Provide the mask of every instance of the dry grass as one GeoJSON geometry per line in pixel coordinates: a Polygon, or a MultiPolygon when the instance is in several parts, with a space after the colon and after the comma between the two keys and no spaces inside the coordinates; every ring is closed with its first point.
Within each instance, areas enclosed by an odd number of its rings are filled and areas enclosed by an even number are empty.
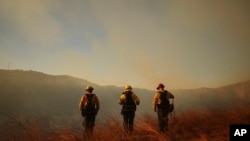
{"type": "MultiPolygon", "coordinates": [[[[97,124],[94,131],[94,138],[91,140],[97,141],[104,140],[113,141],[211,141],[209,140],[218,141],[223,141],[229,140],[229,124],[250,124],[250,104],[247,105],[239,105],[231,109],[221,110],[209,109],[201,111],[188,111],[181,113],[177,113],[174,119],[173,115],[170,119],[169,125],[170,129],[167,133],[159,133],[158,129],[156,116],[149,115],[135,120],[135,129],[132,135],[128,135],[124,134],[122,125],[121,121],[111,117],[105,123],[101,125],[97,124]]],[[[2,113],[9,120],[3,125],[3,130],[1,134],[1,140],[12,141],[78,141],[82,140],[82,131],[80,130],[73,129],[72,126],[66,125],[58,129],[47,126],[47,122],[41,121],[40,120],[18,117],[12,114],[2,113]]],[[[78,124],[81,126],[81,123],[78,124]]]]}

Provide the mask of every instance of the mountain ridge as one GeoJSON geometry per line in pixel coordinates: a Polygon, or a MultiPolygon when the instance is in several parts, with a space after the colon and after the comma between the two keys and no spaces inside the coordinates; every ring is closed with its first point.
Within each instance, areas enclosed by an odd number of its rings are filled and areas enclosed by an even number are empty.
{"type": "MultiPolygon", "coordinates": [[[[101,106],[100,114],[105,116],[107,114],[112,114],[115,116],[119,116],[121,107],[117,102],[119,97],[123,90],[123,87],[114,86],[110,85],[102,86],[86,80],[66,75],[49,75],[41,72],[17,70],[0,70],[0,111],[11,111],[21,113],[32,113],[37,112],[45,114],[68,115],[79,114],[78,105],[80,98],[85,92],[84,88],[88,85],[91,85],[95,88],[94,93],[96,93],[100,100],[101,106]],[[19,105],[17,109],[15,105],[19,105]]],[[[245,101],[250,101],[250,80],[215,88],[182,89],[176,90],[168,90],[175,95],[175,103],[176,111],[199,109],[210,107],[227,107],[245,101]]],[[[141,100],[137,113],[138,115],[153,114],[152,102],[155,91],[141,88],[133,88],[133,91],[138,95],[141,100]]]]}
{"type": "MultiPolygon", "coordinates": [[[[32,70],[26,70],[16,69],[12,70],[4,69],[0,69],[0,73],[5,72],[13,72],[26,73],[30,73],[46,76],[63,77],[68,77],[72,79],[77,79],[82,81],[86,81],[87,82],[91,85],[106,87],[121,87],[123,86],[109,85],[100,85],[94,82],[92,82],[83,78],[81,78],[73,76],[66,74],[55,75],[53,74],[48,74],[43,72],[32,70]]],[[[188,88],[182,89],[169,89],[172,91],[189,90],[193,90],[206,89],[215,89],[222,88],[234,85],[238,85],[246,83],[250,83],[250,79],[248,80],[244,80],[237,82],[232,83],[220,86],[214,87],[204,87],[194,88],[186,89],[188,88]]],[[[151,89],[141,88],[136,88],[139,89],[144,89],[149,90],[151,89]]]]}

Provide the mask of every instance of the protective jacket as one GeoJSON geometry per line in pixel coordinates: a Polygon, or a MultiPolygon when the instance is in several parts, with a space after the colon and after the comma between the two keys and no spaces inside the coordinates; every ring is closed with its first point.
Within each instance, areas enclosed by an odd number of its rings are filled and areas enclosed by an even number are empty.
{"type": "Polygon", "coordinates": [[[157,109],[157,105],[160,104],[161,104],[161,100],[160,97],[161,93],[166,92],[166,97],[169,101],[169,99],[173,99],[174,97],[174,95],[168,91],[165,90],[161,91],[160,90],[156,92],[154,96],[153,103],[153,107],[156,111],[157,109]]]}
{"type": "MultiPolygon", "coordinates": [[[[84,94],[81,98],[79,105],[79,109],[81,112],[84,107],[85,106],[87,105],[88,100],[86,95],[84,94]]],[[[97,112],[98,112],[100,107],[99,102],[99,101],[96,95],[94,95],[92,99],[92,103],[95,105],[96,111],[97,112]]],[[[93,93],[88,93],[91,94],[93,93]]]]}

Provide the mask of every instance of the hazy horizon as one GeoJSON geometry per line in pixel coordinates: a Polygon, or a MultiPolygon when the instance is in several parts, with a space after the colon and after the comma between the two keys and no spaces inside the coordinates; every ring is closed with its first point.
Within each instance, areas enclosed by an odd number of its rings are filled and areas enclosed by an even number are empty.
{"type": "MultiPolygon", "coordinates": [[[[45,75],[52,76],[66,76],[71,77],[77,79],[78,79],[89,82],[90,83],[86,85],[90,85],[92,84],[97,85],[101,87],[107,87],[111,86],[124,88],[123,87],[125,86],[121,85],[122,86],[116,85],[102,85],[87,79],[78,77],[76,76],[74,76],[66,74],[51,74],[35,70],[31,70],[15,69],[1,69],[0,67],[0,71],[15,71],[30,72],[41,73],[45,75]]],[[[233,85],[239,83],[250,81],[250,79],[248,79],[244,80],[235,82],[227,83],[229,84],[224,84],[220,86],[214,87],[209,87],[205,86],[194,88],[182,88],[172,89],[166,88],[169,90],[192,90],[205,88],[214,89],[230,85],[233,85]]],[[[153,91],[157,90],[155,88],[151,89],[149,89],[145,87],[132,87],[135,88],[140,89],[144,89],[152,91],[153,91]]],[[[84,84],[83,88],[85,86],[84,84]]]]}
{"type": "Polygon", "coordinates": [[[157,84],[161,82],[165,84],[168,89],[188,89],[206,87],[213,88],[237,82],[245,81],[250,79],[250,16],[250,2],[241,0],[237,1],[228,1],[224,0],[214,1],[203,1],[197,0],[187,1],[183,0],[177,1],[145,0],[131,1],[109,0],[105,1],[71,0],[73,1],[47,0],[18,0],[14,2],[7,0],[0,0],[0,69],[9,69],[32,70],[53,75],[68,75],[90,81],[99,85],[106,85],[123,86],[128,83],[134,87],[143,88],[154,90],[157,84]]]}

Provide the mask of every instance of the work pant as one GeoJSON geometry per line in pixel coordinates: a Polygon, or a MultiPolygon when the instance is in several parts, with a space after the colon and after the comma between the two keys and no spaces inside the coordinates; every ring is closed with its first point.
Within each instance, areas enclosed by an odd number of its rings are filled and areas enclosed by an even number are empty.
{"type": "Polygon", "coordinates": [[[88,138],[92,137],[93,131],[93,129],[95,125],[95,115],[87,115],[89,116],[85,116],[84,119],[83,124],[84,130],[83,134],[84,138],[88,138]]]}
{"type": "Polygon", "coordinates": [[[160,110],[157,111],[158,120],[159,128],[161,132],[167,131],[168,129],[168,112],[164,111],[164,112],[160,110]]]}
{"type": "Polygon", "coordinates": [[[134,121],[135,113],[134,111],[129,111],[125,112],[124,110],[123,114],[123,118],[124,122],[123,123],[124,129],[126,133],[131,133],[133,130],[133,125],[134,121]]]}

